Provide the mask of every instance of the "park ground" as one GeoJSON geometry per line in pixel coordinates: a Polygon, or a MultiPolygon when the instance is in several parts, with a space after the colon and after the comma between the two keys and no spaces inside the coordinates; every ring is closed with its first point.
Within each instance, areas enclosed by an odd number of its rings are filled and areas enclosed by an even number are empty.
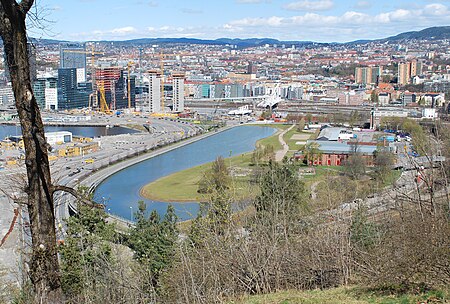
{"type": "Polygon", "coordinates": [[[373,290],[354,286],[352,287],[342,287],[323,290],[296,291],[284,291],[265,295],[249,296],[236,301],[230,302],[230,304],[310,304],[362,304],[366,303],[387,304],[394,304],[399,303],[403,304],[416,303],[448,303],[449,299],[449,290],[430,291],[416,294],[393,294],[385,291],[373,290]]]}
{"type": "MultiPolygon", "coordinates": [[[[157,201],[172,202],[189,202],[208,201],[208,196],[197,192],[200,181],[204,175],[211,167],[212,162],[187,169],[161,178],[144,186],[141,190],[141,195],[146,198],[157,201]]],[[[248,201],[253,199],[259,192],[259,185],[254,182],[254,170],[255,166],[252,162],[252,156],[253,152],[242,154],[224,159],[226,164],[230,169],[231,173],[231,179],[230,192],[236,201],[248,201]]],[[[284,157],[291,158],[297,150],[301,150],[306,143],[308,139],[313,139],[317,137],[317,131],[310,132],[298,129],[296,125],[280,124],[276,125],[271,125],[278,129],[276,133],[266,138],[259,140],[255,146],[262,147],[272,146],[277,161],[281,161],[284,157]]],[[[298,169],[307,192],[313,200],[319,199],[316,204],[320,210],[320,191],[321,193],[327,180],[339,178],[345,168],[341,166],[319,166],[309,167],[303,164],[297,163],[298,169]]],[[[362,197],[369,194],[370,191],[375,192],[390,185],[400,177],[401,171],[391,171],[384,180],[384,184],[370,187],[368,182],[363,184],[371,189],[362,189],[358,195],[362,197]]]]}
{"type": "MultiPolygon", "coordinates": [[[[144,186],[141,190],[141,195],[146,198],[159,201],[172,202],[184,202],[201,201],[206,199],[197,192],[199,182],[205,172],[211,168],[211,163],[209,163],[181,171],[159,179],[144,186]]],[[[300,132],[295,126],[286,124],[277,124],[272,126],[278,129],[276,133],[257,142],[257,146],[267,147],[272,146],[277,153],[277,157],[281,159],[285,156],[289,157],[293,156],[294,152],[300,149],[307,140],[315,135],[314,133],[300,132]],[[299,141],[302,144],[298,145],[299,141]]],[[[232,169],[232,185],[231,189],[235,198],[239,198],[246,199],[251,198],[257,189],[257,185],[252,185],[248,182],[251,177],[251,173],[253,166],[251,160],[252,152],[226,158],[226,164],[232,169]]],[[[318,172],[322,174],[323,170],[319,168],[318,172]]]]}

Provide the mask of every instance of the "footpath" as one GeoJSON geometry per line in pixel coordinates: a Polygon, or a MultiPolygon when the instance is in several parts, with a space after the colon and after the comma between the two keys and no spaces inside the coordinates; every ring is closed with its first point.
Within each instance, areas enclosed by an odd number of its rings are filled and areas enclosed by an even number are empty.
{"type": "Polygon", "coordinates": [[[277,151],[276,150],[275,159],[278,162],[282,160],[285,156],[289,150],[289,146],[284,140],[284,135],[288,132],[293,128],[294,128],[295,124],[293,125],[279,134],[278,139],[281,145],[282,145],[282,149],[277,151]]]}

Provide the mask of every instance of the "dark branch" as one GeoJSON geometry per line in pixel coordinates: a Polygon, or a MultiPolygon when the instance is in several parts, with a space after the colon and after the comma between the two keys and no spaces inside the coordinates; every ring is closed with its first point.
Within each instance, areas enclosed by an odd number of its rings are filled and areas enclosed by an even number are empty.
{"type": "Polygon", "coordinates": [[[84,197],[77,191],[73,188],[62,185],[54,185],[52,188],[52,194],[59,191],[66,192],[70,194],[80,201],[82,203],[86,205],[99,208],[103,208],[103,205],[99,204],[96,203],[84,197]]]}
{"type": "Polygon", "coordinates": [[[25,16],[27,13],[31,8],[34,2],[34,0],[22,0],[20,4],[19,3],[19,8],[25,16]]]}

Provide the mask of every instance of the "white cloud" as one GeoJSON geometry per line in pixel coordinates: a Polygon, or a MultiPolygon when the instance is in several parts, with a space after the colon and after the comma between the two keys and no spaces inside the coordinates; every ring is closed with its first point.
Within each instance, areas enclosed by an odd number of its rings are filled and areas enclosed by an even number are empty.
{"type": "Polygon", "coordinates": [[[287,10],[300,11],[321,11],[328,10],[332,8],[333,8],[334,4],[332,0],[305,0],[301,1],[293,2],[287,4],[282,7],[287,10]]]}
{"type": "Polygon", "coordinates": [[[402,9],[398,9],[377,14],[371,14],[353,11],[347,11],[340,15],[322,14],[309,12],[304,14],[288,17],[284,17],[274,16],[266,18],[245,18],[231,21],[223,25],[221,29],[227,33],[232,34],[249,37],[256,34],[263,37],[271,37],[283,39],[304,39],[316,41],[349,41],[359,39],[370,39],[383,38],[405,31],[418,30],[432,26],[447,25],[450,18],[450,11],[448,7],[442,4],[430,4],[418,8],[402,9]],[[273,36],[275,32],[277,36],[273,36]]]}
{"type": "Polygon", "coordinates": [[[73,34],[74,40],[117,40],[144,37],[192,37],[206,39],[213,39],[223,37],[239,38],[260,37],[276,38],[282,40],[308,40],[322,42],[340,42],[361,39],[370,39],[383,38],[407,31],[420,30],[427,27],[448,25],[450,18],[449,4],[442,3],[430,3],[385,11],[378,13],[360,12],[354,8],[338,15],[332,13],[306,12],[295,14],[276,15],[267,17],[255,18],[251,17],[233,20],[214,26],[199,25],[195,26],[185,26],[175,23],[159,24],[150,20],[146,27],[141,29],[128,26],[107,30],[103,29],[94,32],[73,34]]]}
{"type": "Polygon", "coordinates": [[[426,5],[423,10],[424,15],[431,16],[442,16],[450,13],[449,12],[448,8],[444,5],[439,3],[434,3],[432,4],[426,5]]]}
{"type": "Polygon", "coordinates": [[[125,27],[113,29],[109,32],[112,34],[119,35],[127,35],[138,32],[136,31],[138,30],[131,26],[126,26],[128,27],[125,27]]]}
{"type": "Polygon", "coordinates": [[[200,38],[208,38],[202,31],[209,30],[202,27],[203,28],[197,27],[179,27],[166,25],[159,27],[147,27],[147,33],[143,33],[146,38],[149,34],[153,37],[166,38],[168,37],[173,38],[189,37],[200,38]]]}
{"type": "Polygon", "coordinates": [[[202,14],[203,12],[202,10],[189,8],[182,8],[181,11],[182,13],[189,14],[202,14]]]}
{"type": "Polygon", "coordinates": [[[116,28],[108,30],[94,30],[89,33],[84,32],[80,33],[75,33],[71,35],[71,36],[80,40],[115,40],[127,38],[127,39],[131,36],[139,36],[139,30],[131,26],[125,26],[127,27],[116,28]]]}
{"type": "Polygon", "coordinates": [[[144,1],[141,0],[134,3],[137,5],[146,5],[152,7],[156,7],[158,6],[158,2],[154,1],[146,1],[148,0],[144,1]]]}
{"type": "Polygon", "coordinates": [[[280,26],[281,24],[285,19],[286,18],[273,16],[274,17],[264,18],[246,18],[234,21],[233,21],[228,25],[231,26],[280,26]]]}
{"type": "Polygon", "coordinates": [[[236,0],[236,3],[241,4],[253,4],[264,3],[268,3],[272,1],[268,0],[236,0]]]}
{"type": "Polygon", "coordinates": [[[368,1],[358,1],[355,5],[354,7],[357,9],[368,9],[372,7],[372,4],[368,1]]]}

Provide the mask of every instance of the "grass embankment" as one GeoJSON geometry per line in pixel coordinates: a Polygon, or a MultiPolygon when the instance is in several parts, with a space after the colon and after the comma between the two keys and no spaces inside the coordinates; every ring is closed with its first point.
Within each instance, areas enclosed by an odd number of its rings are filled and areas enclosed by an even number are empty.
{"type": "MultiPolygon", "coordinates": [[[[154,200],[170,202],[182,202],[201,201],[206,198],[198,193],[198,184],[204,173],[211,168],[212,163],[205,164],[177,172],[157,180],[144,186],[141,190],[141,195],[146,198],[154,200]]],[[[251,169],[250,162],[251,156],[251,152],[225,159],[227,165],[232,167],[235,172],[239,175],[244,175],[232,178],[231,190],[235,198],[246,198],[248,193],[252,193],[252,188],[248,188],[246,175],[251,169]]]]}
{"type": "MultiPolygon", "coordinates": [[[[144,186],[141,190],[141,195],[146,198],[154,200],[170,202],[183,202],[200,201],[205,198],[197,192],[198,188],[198,183],[206,171],[210,169],[212,163],[208,163],[181,171],[159,179],[144,186]]],[[[236,199],[243,198],[249,199],[255,194],[256,187],[248,184],[252,168],[251,163],[251,157],[252,153],[246,153],[225,159],[226,165],[231,166],[235,176],[232,179],[231,192],[236,199]]],[[[274,151],[282,148],[277,136],[291,125],[262,125],[277,128],[278,132],[269,137],[262,139],[257,142],[257,146],[265,146],[270,145],[274,146],[274,151]]]]}
{"type": "Polygon", "coordinates": [[[259,140],[256,144],[256,146],[269,146],[269,145],[273,146],[274,150],[275,151],[280,150],[283,148],[278,138],[279,134],[290,127],[292,125],[286,124],[255,124],[251,126],[257,126],[272,127],[277,129],[277,132],[273,134],[273,135],[263,139],[259,140]]]}
{"type": "Polygon", "coordinates": [[[293,304],[299,303],[306,304],[352,304],[375,303],[384,304],[405,303],[448,303],[449,297],[448,292],[444,291],[432,291],[417,295],[412,294],[390,295],[383,294],[379,292],[370,291],[359,287],[352,287],[350,288],[340,287],[326,290],[296,291],[285,291],[266,295],[250,296],[240,300],[229,302],[235,304],[293,304]]]}

